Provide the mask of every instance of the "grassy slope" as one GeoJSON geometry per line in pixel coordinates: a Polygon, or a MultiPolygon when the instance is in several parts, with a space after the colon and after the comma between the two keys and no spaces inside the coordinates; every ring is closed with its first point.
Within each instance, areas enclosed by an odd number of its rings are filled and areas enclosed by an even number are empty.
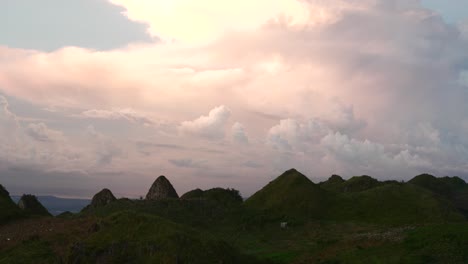
{"type": "Polygon", "coordinates": [[[279,215],[283,215],[287,218],[321,218],[328,205],[328,193],[299,172],[293,169],[285,172],[252,196],[245,202],[246,207],[252,210],[262,210],[271,211],[279,215]]]}
{"type": "Polygon", "coordinates": [[[390,240],[384,241],[376,241],[370,244],[357,244],[346,249],[333,256],[329,256],[319,263],[370,263],[397,264],[401,263],[416,264],[438,263],[443,264],[447,263],[458,264],[468,263],[468,252],[466,249],[468,246],[468,224],[464,223],[456,224],[432,225],[415,228],[404,232],[401,240],[394,241],[390,240]]]}
{"type": "Polygon", "coordinates": [[[23,216],[23,214],[19,208],[17,206],[11,199],[8,193],[5,188],[1,185],[0,186],[0,224],[2,224],[21,217],[23,216]]]}
{"type": "Polygon", "coordinates": [[[437,178],[431,175],[426,174],[422,174],[410,180],[409,183],[422,187],[435,193],[440,195],[445,198],[449,200],[460,210],[466,215],[468,216],[468,184],[460,178],[456,177],[449,177],[437,178]]]}
{"type": "MultiPolygon", "coordinates": [[[[15,245],[0,247],[0,263],[123,263],[238,263],[261,263],[254,258],[243,254],[225,242],[208,233],[199,231],[189,227],[152,215],[124,211],[102,218],[87,218],[83,220],[75,219],[58,219],[48,223],[41,222],[40,226],[50,232],[37,233],[36,228],[32,230],[33,235],[26,235],[22,241],[17,241],[15,245]],[[70,223],[61,227],[55,222],[70,223]]],[[[29,223],[34,226],[34,221],[29,223]]]]}
{"type": "Polygon", "coordinates": [[[439,197],[433,193],[422,188],[409,184],[387,184],[359,192],[343,193],[336,196],[335,200],[328,213],[327,218],[334,221],[350,221],[398,225],[398,224],[419,223],[435,223],[453,221],[463,221],[464,217],[447,201],[439,197]]]}

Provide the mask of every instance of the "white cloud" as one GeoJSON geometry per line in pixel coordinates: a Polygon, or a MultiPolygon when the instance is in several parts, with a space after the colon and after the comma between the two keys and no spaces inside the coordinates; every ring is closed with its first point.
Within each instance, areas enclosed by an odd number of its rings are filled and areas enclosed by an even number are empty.
{"type": "Polygon", "coordinates": [[[319,121],[315,119],[312,119],[304,123],[300,123],[299,121],[292,119],[284,119],[277,125],[272,127],[268,132],[267,139],[267,143],[276,148],[283,150],[303,150],[311,146],[309,144],[317,144],[320,140],[320,138],[328,132],[329,128],[319,121]]]}
{"type": "Polygon", "coordinates": [[[226,107],[227,106],[222,105],[211,110],[207,116],[202,116],[192,121],[185,121],[180,124],[179,129],[183,134],[187,134],[194,135],[210,139],[220,139],[224,138],[225,134],[225,127],[229,118],[231,115],[231,110],[226,107]]]}
{"type": "Polygon", "coordinates": [[[220,36],[227,31],[250,30],[255,29],[271,20],[280,19],[287,21],[291,24],[301,24],[306,22],[309,18],[309,12],[305,5],[302,1],[290,0],[275,0],[271,1],[263,0],[258,0],[254,2],[246,0],[230,1],[216,1],[174,0],[170,1],[162,0],[143,0],[139,1],[119,0],[110,0],[110,2],[124,7],[126,10],[125,14],[131,19],[143,22],[148,23],[150,33],[154,36],[160,37],[169,42],[173,40],[187,42],[204,42],[212,40],[220,36]]]}
{"type": "Polygon", "coordinates": [[[331,133],[322,138],[321,144],[326,150],[328,154],[327,158],[331,158],[344,163],[345,167],[354,166],[353,170],[358,171],[360,170],[364,172],[371,171],[388,170],[392,171],[415,167],[420,168],[429,168],[433,165],[431,163],[423,159],[416,154],[412,154],[407,150],[403,150],[395,155],[392,154],[387,151],[384,145],[367,140],[359,140],[337,132],[331,133]]]}

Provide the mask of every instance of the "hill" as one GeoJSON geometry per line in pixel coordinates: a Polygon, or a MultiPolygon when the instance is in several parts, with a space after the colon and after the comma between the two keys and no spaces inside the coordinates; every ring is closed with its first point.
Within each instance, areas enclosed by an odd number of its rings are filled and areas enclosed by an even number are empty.
{"type": "Polygon", "coordinates": [[[19,208],[13,201],[10,197],[9,193],[1,184],[0,186],[0,224],[2,224],[11,221],[20,217],[24,215],[23,214],[19,208]]]}
{"type": "Polygon", "coordinates": [[[454,205],[456,207],[468,217],[468,184],[463,180],[458,177],[449,177],[437,178],[432,175],[428,174],[422,174],[415,177],[408,182],[431,191],[451,201],[454,205]]]}
{"type": "MultiPolygon", "coordinates": [[[[277,264],[332,263],[467,263],[468,223],[453,200],[465,192],[466,182],[456,177],[437,178],[421,174],[409,183],[390,181],[382,182],[365,175],[346,180],[336,175],[318,185],[294,168],[281,174],[243,203],[238,190],[217,188],[206,190],[195,189],[177,198],[175,191],[167,178],[159,178],[150,190],[151,199],[130,200],[126,198],[116,199],[110,190],[106,189],[96,194],[88,208],[77,214],[68,213],[55,218],[49,217],[32,217],[0,225],[0,263],[273,263],[277,264]],[[285,229],[281,222],[288,222],[285,229]]],[[[5,191],[0,191],[5,198],[5,191]]]]}
{"type": "Polygon", "coordinates": [[[349,192],[341,193],[334,197],[334,201],[331,206],[327,218],[336,221],[349,221],[395,225],[400,224],[429,223],[454,222],[466,220],[450,202],[425,189],[409,184],[384,184],[373,188],[358,192],[349,192]]]}
{"type": "Polygon", "coordinates": [[[208,190],[204,191],[200,189],[196,189],[188,192],[181,196],[180,199],[187,200],[208,200],[215,201],[222,204],[228,205],[237,204],[242,204],[243,200],[238,190],[233,189],[213,188],[208,190]]]}
{"type": "Polygon", "coordinates": [[[33,195],[25,194],[20,199],[18,203],[18,207],[26,214],[32,216],[51,216],[51,215],[45,207],[38,201],[37,197],[33,195]]]}
{"type": "Polygon", "coordinates": [[[337,175],[332,175],[328,180],[319,184],[323,189],[334,192],[358,192],[363,191],[377,187],[386,184],[383,182],[379,182],[378,180],[366,175],[360,176],[354,176],[348,180],[344,180],[344,179],[337,175]]]}
{"type": "Polygon", "coordinates": [[[322,218],[324,210],[327,208],[329,199],[327,192],[314,183],[301,173],[294,169],[292,169],[285,172],[277,178],[269,183],[259,191],[245,201],[245,206],[252,210],[273,211],[278,214],[288,217],[303,218],[312,218],[317,219],[322,218]]]}

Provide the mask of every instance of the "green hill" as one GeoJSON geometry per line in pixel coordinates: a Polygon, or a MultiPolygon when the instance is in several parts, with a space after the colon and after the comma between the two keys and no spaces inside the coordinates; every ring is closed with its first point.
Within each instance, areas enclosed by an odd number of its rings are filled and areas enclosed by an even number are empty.
{"type": "Polygon", "coordinates": [[[326,190],[333,192],[341,192],[343,188],[343,184],[345,181],[341,176],[337,175],[332,175],[328,180],[323,182],[319,183],[320,187],[326,190]]]}
{"type": "Polygon", "coordinates": [[[323,189],[334,192],[358,192],[367,190],[379,186],[386,184],[371,177],[366,175],[360,176],[355,176],[346,181],[338,175],[333,175],[326,181],[319,184],[323,189]]]}
{"type": "Polygon", "coordinates": [[[25,213],[28,215],[33,216],[52,216],[44,206],[38,201],[37,197],[33,195],[25,194],[20,199],[18,203],[18,207],[25,213]]]}
{"type": "Polygon", "coordinates": [[[198,189],[193,190],[188,192],[181,196],[181,199],[189,200],[198,199],[215,201],[227,205],[240,204],[244,201],[240,195],[239,191],[234,189],[213,188],[205,191],[198,189]]]}
{"type": "Polygon", "coordinates": [[[292,169],[285,172],[246,200],[245,206],[252,210],[256,210],[271,211],[286,217],[305,218],[313,218],[317,219],[321,218],[328,205],[328,193],[295,169],[292,169]]]}
{"type": "Polygon", "coordinates": [[[0,224],[2,224],[18,218],[22,216],[23,214],[21,211],[13,201],[10,197],[9,193],[1,184],[0,187],[0,224]]]}
{"type": "Polygon", "coordinates": [[[451,201],[454,205],[456,207],[468,217],[468,184],[463,180],[458,177],[449,177],[437,178],[432,175],[426,174],[421,175],[417,176],[410,180],[409,183],[422,187],[435,193],[451,201]]]}
{"type": "Polygon", "coordinates": [[[334,197],[334,201],[327,216],[328,219],[336,221],[349,221],[384,224],[436,223],[454,221],[463,221],[464,218],[450,202],[442,198],[427,190],[411,184],[386,184],[363,191],[357,192],[341,193],[334,197]]]}

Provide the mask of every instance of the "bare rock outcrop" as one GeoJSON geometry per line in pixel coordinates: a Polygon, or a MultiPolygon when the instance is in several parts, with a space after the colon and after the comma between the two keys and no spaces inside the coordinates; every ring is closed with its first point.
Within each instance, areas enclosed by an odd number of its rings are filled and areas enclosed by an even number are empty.
{"type": "Polygon", "coordinates": [[[117,200],[115,196],[113,194],[109,189],[103,189],[95,195],[94,196],[90,205],[90,207],[94,208],[106,206],[108,204],[117,200]]]}
{"type": "Polygon", "coordinates": [[[155,181],[151,187],[146,197],[147,200],[156,200],[169,199],[173,198],[174,199],[178,199],[179,197],[177,193],[168,179],[164,176],[159,176],[155,181]]]}

